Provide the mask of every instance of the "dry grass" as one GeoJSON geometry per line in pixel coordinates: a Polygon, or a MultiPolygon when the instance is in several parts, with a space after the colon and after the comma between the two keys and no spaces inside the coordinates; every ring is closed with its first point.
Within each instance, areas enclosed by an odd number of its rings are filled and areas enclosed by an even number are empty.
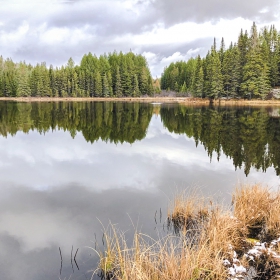
{"type": "Polygon", "coordinates": [[[267,187],[263,187],[259,185],[255,185],[253,186],[244,186],[236,189],[233,195],[233,202],[234,210],[233,215],[239,220],[243,227],[247,229],[249,238],[255,238],[260,240],[263,242],[270,241],[278,237],[279,233],[280,219],[280,191],[273,192],[267,187]]]}
{"type": "Polygon", "coordinates": [[[169,225],[175,229],[175,234],[170,234],[157,240],[152,239],[142,234],[135,234],[132,246],[128,247],[125,239],[125,235],[117,232],[113,226],[105,232],[106,248],[105,253],[99,253],[100,260],[99,269],[104,279],[125,280],[182,280],[188,279],[192,280],[207,279],[234,279],[229,276],[229,266],[225,266],[223,262],[226,258],[231,263],[232,267],[236,266],[236,258],[238,258],[238,264],[253,269],[256,279],[274,279],[279,273],[280,266],[279,257],[279,243],[274,244],[274,251],[259,248],[260,255],[249,260],[246,252],[253,247],[255,251],[256,238],[266,241],[274,239],[279,236],[280,208],[280,192],[271,192],[268,188],[257,186],[244,186],[235,190],[233,196],[233,210],[214,203],[210,200],[194,194],[183,193],[176,195],[168,213],[169,225]]]}
{"type": "Polygon", "coordinates": [[[156,241],[142,234],[135,234],[132,248],[128,249],[123,234],[115,234],[116,232],[112,235],[106,234],[106,242],[107,247],[104,254],[100,254],[99,275],[104,279],[108,279],[158,280],[165,280],[206,279],[225,279],[227,274],[224,266],[223,266],[219,256],[215,256],[207,244],[202,245],[199,249],[194,247],[189,247],[183,239],[177,236],[167,236],[156,241]]]}
{"type": "Polygon", "coordinates": [[[247,233],[246,228],[245,229],[239,220],[232,216],[230,209],[216,203],[214,203],[212,199],[204,197],[198,194],[184,191],[183,193],[176,195],[172,204],[168,212],[168,221],[174,228],[175,233],[182,232],[184,236],[191,237],[190,242],[199,244],[199,242],[206,242],[213,252],[224,252],[228,251],[228,244],[232,245],[237,249],[241,249],[244,245],[244,239],[247,233]]]}
{"type": "MultiPolygon", "coordinates": [[[[100,97],[0,97],[0,101],[7,101],[30,102],[52,102],[65,101],[69,102],[86,101],[105,101],[136,102],[151,102],[172,103],[177,102],[181,104],[196,106],[205,105],[210,105],[210,100],[206,98],[180,97],[166,97],[158,96],[156,93],[155,96],[147,97],[123,97],[119,98],[113,97],[108,97],[104,98],[100,97]]],[[[249,100],[233,100],[235,99],[228,100],[224,100],[218,99],[212,101],[214,105],[221,106],[280,106],[280,100],[259,100],[255,99],[249,100]]]]}
{"type": "Polygon", "coordinates": [[[199,232],[204,223],[208,220],[213,210],[213,204],[211,200],[203,197],[198,194],[194,192],[190,193],[184,190],[183,192],[176,194],[173,201],[168,209],[168,225],[172,225],[176,234],[181,231],[186,231],[190,234],[195,235],[195,232],[199,232]]]}

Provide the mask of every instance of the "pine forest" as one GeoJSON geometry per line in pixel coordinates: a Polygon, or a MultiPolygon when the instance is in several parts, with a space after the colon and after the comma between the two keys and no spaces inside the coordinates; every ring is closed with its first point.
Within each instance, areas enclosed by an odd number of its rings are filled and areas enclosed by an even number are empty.
{"type": "Polygon", "coordinates": [[[245,98],[249,99],[254,98],[262,99],[266,98],[271,89],[280,86],[280,34],[274,26],[268,27],[264,27],[259,33],[255,23],[253,23],[250,33],[241,31],[237,43],[230,43],[229,48],[226,50],[224,39],[222,39],[219,49],[214,38],[214,43],[204,59],[199,56],[190,59],[186,62],[182,61],[171,64],[165,68],[161,78],[161,90],[170,90],[197,97],[214,99],[219,98],[245,98]]]}
{"type": "Polygon", "coordinates": [[[142,95],[150,95],[153,91],[153,81],[145,58],[140,55],[136,55],[131,52],[126,54],[113,52],[115,53],[101,55],[99,58],[89,53],[83,57],[78,67],[70,57],[66,66],[58,68],[51,65],[48,69],[45,63],[38,64],[34,67],[24,62],[15,63],[10,59],[4,59],[0,56],[0,97],[96,97],[125,97],[129,96],[136,97],[142,95]]]}
{"type": "Polygon", "coordinates": [[[160,93],[160,89],[167,91],[174,91],[184,96],[188,96],[213,99],[222,98],[254,98],[265,99],[273,88],[280,86],[280,34],[274,26],[262,28],[259,33],[255,23],[253,23],[250,33],[241,31],[236,44],[232,42],[226,50],[224,38],[218,48],[215,39],[211,48],[204,59],[199,55],[195,58],[191,58],[187,61],[174,62],[164,69],[160,80],[153,80],[145,57],[131,52],[125,54],[115,52],[98,56],[89,53],[83,56],[80,65],[76,65],[71,57],[65,66],[57,67],[47,67],[45,62],[34,66],[24,62],[14,63],[11,58],[5,59],[0,56],[0,97],[132,97],[149,96],[155,93],[160,93]]]}

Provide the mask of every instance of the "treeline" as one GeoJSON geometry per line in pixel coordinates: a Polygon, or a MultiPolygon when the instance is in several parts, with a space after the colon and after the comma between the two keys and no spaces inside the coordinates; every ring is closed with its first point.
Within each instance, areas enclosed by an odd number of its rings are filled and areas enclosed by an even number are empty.
{"type": "Polygon", "coordinates": [[[146,135],[147,129],[153,114],[153,106],[149,104],[112,102],[73,102],[27,103],[5,102],[0,102],[0,135],[5,137],[9,135],[14,135],[19,131],[27,133],[31,130],[36,130],[43,133],[57,129],[67,130],[71,135],[74,138],[78,132],[81,132],[87,142],[94,142],[100,139],[107,142],[120,143],[126,142],[131,143],[143,139],[146,135]]]}
{"type": "Polygon", "coordinates": [[[193,138],[198,146],[199,142],[203,146],[211,159],[216,152],[218,161],[222,153],[232,159],[235,168],[244,168],[245,175],[249,174],[251,167],[264,172],[270,167],[274,167],[277,175],[280,175],[280,137],[279,133],[280,129],[280,118],[271,117],[268,108],[233,108],[219,107],[215,108],[207,107],[196,108],[181,106],[171,106],[167,107],[162,107],[160,111],[161,118],[165,127],[171,132],[179,134],[186,134],[189,138],[193,138]]]}
{"type": "Polygon", "coordinates": [[[272,87],[280,86],[280,34],[274,26],[264,28],[258,33],[256,25],[254,23],[249,34],[241,30],[237,43],[231,43],[228,49],[225,48],[225,44],[222,38],[221,47],[217,50],[216,40],[205,58],[198,57],[192,58],[186,62],[183,61],[171,64],[165,68],[161,78],[161,89],[166,90],[172,90],[178,92],[190,94],[195,97],[205,97],[213,99],[224,97],[243,98],[265,98],[272,87]]]}
{"type": "Polygon", "coordinates": [[[34,67],[24,62],[16,63],[9,59],[4,59],[0,56],[0,97],[61,97],[124,97],[131,96],[135,97],[143,95],[151,95],[153,92],[153,81],[145,58],[140,55],[136,55],[131,52],[126,54],[113,52],[107,55],[101,55],[99,58],[91,54],[84,55],[79,65],[75,65],[71,57],[66,66],[58,67],[54,68],[52,65],[48,68],[45,63],[38,64],[34,67]]]}

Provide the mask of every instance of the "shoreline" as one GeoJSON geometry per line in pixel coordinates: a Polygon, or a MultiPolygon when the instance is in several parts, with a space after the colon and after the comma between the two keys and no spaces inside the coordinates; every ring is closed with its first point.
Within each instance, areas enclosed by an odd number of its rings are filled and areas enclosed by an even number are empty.
{"type": "Polygon", "coordinates": [[[255,184],[253,185],[243,185],[236,187],[232,194],[232,207],[216,202],[214,198],[202,196],[198,193],[192,193],[187,189],[175,195],[169,202],[167,213],[167,227],[166,234],[155,239],[151,238],[147,234],[135,231],[132,246],[127,244],[125,233],[121,232],[112,224],[104,232],[106,247],[94,252],[98,255],[99,263],[94,275],[101,275],[106,279],[125,279],[141,279],[215,279],[219,280],[252,279],[251,275],[258,275],[260,279],[275,279],[280,276],[280,253],[279,222],[278,207],[280,200],[280,190],[272,191],[267,187],[255,184]]]}
{"type": "MultiPolygon", "coordinates": [[[[123,97],[119,98],[111,97],[103,98],[105,97],[0,97],[0,101],[5,101],[28,102],[87,102],[91,101],[98,102],[96,101],[122,102],[138,102],[147,103],[151,102],[168,103],[178,103],[186,105],[209,105],[211,100],[206,99],[187,97],[123,97]]],[[[216,106],[218,105],[227,106],[225,105],[235,106],[244,106],[248,105],[253,106],[280,106],[280,100],[259,100],[255,99],[251,100],[233,100],[235,99],[225,100],[217,99],[211,103],[216,106]]]]}

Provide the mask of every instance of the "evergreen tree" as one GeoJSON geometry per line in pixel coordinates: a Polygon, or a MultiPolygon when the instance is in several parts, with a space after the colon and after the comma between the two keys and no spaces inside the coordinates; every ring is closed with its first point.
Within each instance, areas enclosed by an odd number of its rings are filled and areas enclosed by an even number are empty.
{"type": "Polygon", "coordinates": [[[185,83],[181,86],[180,91],[180,93],[186,94],[187,93],[187,89],[186,82],[183,82],[185,83]]]}
{"type": "Polygon", "coordinates": [[[109,84],[108,82],[107,75],[105,74],[103,74],[102,79],[102,97],[108,97],[110,94],[109,84]]]}
{"type": "Polygon", "coordinates": [[[221,64],[220,60],[219,55],[215,49],[215,43],[212,48],[211,53],[208,54],[205,63],[206,63],[205,67],[206,71],[206,84],[205,88],[207,97],[214,99],[218,98],[222,93],[223,91],[223,86],[221,68],[221,64]]]}
{"type": "Polygon", "coordinates": [[[194,76],[193,85],[192,87],[194,96],[199,97],[203,97],[203,93],[204,75],[203,71],[202,62],[200,56],[198,56],[197,59],[196,67],[194,76]]]}
{"type": "Polygon", "coordinates": [[[120,70],[121,80],[122,94],[125,96],[130,96],[131,92],[132,92],[131,81],[131,75],[130,75],[128,70],[126,61],[126,57],[124,55],[122,62],[121,60],[120,70]]]}
{"type": "Polygon", "coordinates": [[[240,57],[240,53],[239,49],[236,45],[232,46],[232,44],[231,44],[229,49],[224,53],[224,57],[222,67],[222,71],[224,90],[224,94],[228,97],[235,97],[239,94],[239,90],[241,81],[241,72],[240,57]]]}
{"type": "Polygon", "coordinates": [[[17,73],[18,81],[18,85],[16,95],[18,97],[26,97],[31,96],[31,90],[29,84],[29,71],[28,67],[24,63],[20,63],[17,70],[18,74],[17,73]]]}
{"type": "Polygon", "coordinates": [[[3,74],[2,79],[2,84],[3,96],[8,97],[8,96],[15,97],[17,93],[18,83],[18,81],[16,67],[15,63],[10,59],[7,59],[4,64],[3,74]]]}
{"type": "Polygon", "coordinates": [[[269,71],[267,63],[267,52],[263,50],[267,49],[265,45],[262,52],[262,50],[257,30],[255,23],[254,23],[251,30],[250,44],[248,52],[246,56],[246,63],[243,69],[243,81],[241,87],[243,93],[245,97],[259,97],[264,98],[269,91],[270,87],[269,78],[269,71]]]}
{"type": "Polygon", "coordinates": [[[246,59],[247,53],[249,46],[249,40],[248,35],[246,30],[244,35],[243,32],[243,31],[241,28],[241,32],[239,36],[237,45],[240,53],[240,62],[242,70],[246,63],[246,59]]]}
{"type": "Polygon", "coordinates": [[[102,83],[102,79],[100,74],[98,70],[95,74],[94,90],[94,95],[95,97],[99,97],[102,96],[103,90],[102,83]]]}
{"type": "Polygon", "coordinates": [[[279,74],[278,65],[280,61],[279,50],[279,41],[278,39],[279,37],[274,25],[271,25],[269,32],[265,27],[263,33],[263,37],[267,44],[268,48],[268,54],[269,52],[268,59],[269,77],[271,85],[272,86],[274,87],[279,84],[280,80],[279,74]]]}
{"type": "Polygon", "coordinates": [[[223,62],[225,50],[225,45],[224,38],[223,39],[222,37],[221,44],[219,52],[219,57],[222,65],[223,62]]]}
{"type": "Polygon", "coordinates": [[[137,75],[135,74],[133,77],[133,84],[132,82],[133,89],[132,96],[134,97],[138,97],[140,96],[140,92],[139,88],[137,75]]]}
{"type": "Polygon", "coordinates": [[[121,97],[122,95],[122,89],[121,78],[119,68],[119,66],[117,66],[116,71],[115,81],[114,88],[114,95],[117,97],[121,97]]]}
{"type": "Polygon", "coordinates": [[[148,77],[147,73],[146,68],[143,67],[139,78],[139,86],[140,92],[143,96],[144,95],[148,94],[148,85],[149,87],[148,81],[148,77]]]}
{"type": "Polygon", "coordinates": [[[55,73],[52,65],[50,65],[49,72],[49,76],[50,86],[49,84],[50,90],[50,96],[53,97],[57,95],[56,92],[56,84],[55,73]]]}
{"type": "Polygon", "coordinates": [[[174,86],[174,90],[177,92],[179,92],[179,86],[177,81],[176,81],[174,86]]]}

